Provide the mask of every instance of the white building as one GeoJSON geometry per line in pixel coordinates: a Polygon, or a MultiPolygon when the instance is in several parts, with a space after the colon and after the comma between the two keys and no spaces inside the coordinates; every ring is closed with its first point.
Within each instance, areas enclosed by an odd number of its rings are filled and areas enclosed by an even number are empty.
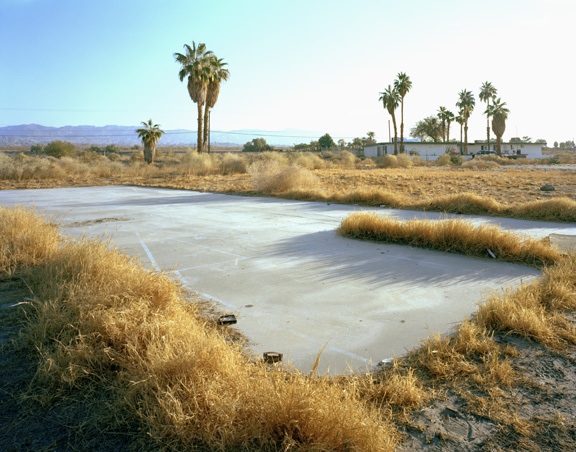
{"type": "MultiPolygon", "coordinates": [[[[453,142],[446,143],[426,142],[418,142],[410,141],[404,143],[405,152],[412,155],[418,155],[424,160],[435,160],[441,155],[448,153],[460,154],[459,143],[453,142]]],[[[543,144],[516,142],[509,143],[501,143],[501,153],[503,157],[518,158],[528,158],[532,159],[543,158],[542,149],[543,144]]],[[[394,142],[385,142],[368,145],[364,147],[364,157],[376,157],[388,154],[394,154],[394,142]]],[[[467,155],[471,157],[476,155],[495,154],[495,149],[496,145],[495,141],[490,141],[490,148],[488,150],[487,141],[478,140],[473,143],[468,144],[467,155]]],[[[398,149],[400,145],[398,142],[398,149]]]]}

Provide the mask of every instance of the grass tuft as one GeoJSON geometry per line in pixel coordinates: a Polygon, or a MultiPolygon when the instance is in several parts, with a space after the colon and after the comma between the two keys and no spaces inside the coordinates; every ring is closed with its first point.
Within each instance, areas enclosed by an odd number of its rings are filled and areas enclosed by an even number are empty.
{"type": "Polygon", "coordinates": [[[341,235],[346,237],[390,243],[403,244],[424,248],[458,253],[470,256],[481,257],[490,257],[489,251],[493,253],[496,259],[539,267],[554,263],[560,258],[560,253],[542,242],[536,241],[528,237],[523,237],[504,231],[497,226],[486,224],[476,226],[467,221],[455,219],[438,221],[425,220],[400,221],[368,212],[358,212],[350,215],[341,222],[337,232],[341,235]]]}

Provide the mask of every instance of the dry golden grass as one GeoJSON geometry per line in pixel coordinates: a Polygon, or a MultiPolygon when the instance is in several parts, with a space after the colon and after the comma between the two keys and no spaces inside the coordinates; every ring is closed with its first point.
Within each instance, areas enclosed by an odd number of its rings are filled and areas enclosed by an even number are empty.
{"type": "Polygon", "coordinates": [[[19,270],[37,265],[42,262],[54,253],[61,240],[56,226],[35,215],[31,214],[30,210],[19,207],[11,209],[0,206],[0,249],[0,274],[6,274],[10,275],[19,270]]]}
{"type": "Polygon", "coordinates": [[[560,170],[535,168],[534,161],[524,162],[521,168],[504,166],[512,161],[506,159],[474,159],[459,167],[450,164],[440,167],[407,155],[389,156],[374,160],[366,159],[362,161],[347,151],[336,154],[290,153],[266,152],[259,154],[226,153],[200,154],[190,150],[178,153],[169,150],[161,153],[154,165],[146,165],[138,153],[126,155],[111,154],[106,157],[86,151],[75,159],[58,159],[20,154],[12,155],[0,154],[0,188],[30,188],[90,185],[127,184],[228,193],[261,194],[297,199],[378,205],[407,209],[444,211],[453,213],[482,214],[549,221],[576,222],[576,180],[573,169],[560,170]],[[545,184],[551,184],[557,189],[551,193],[539,190],[545,184]]]}
{"type": "Polygon", "coordinates": [[[561,256],[558,251],[539,241],[508,232],[495,225],[485,224],[476,226],[468,221],[455,219],[438,221],[428,220],[422,220],[400,221],[371,212],[356,212],[345,218],[341,223],[338,229],[339,234],[346,237],[390,243],[403,244],[411,246],[457,253],[477,257],[490,257],[491,251],[498,260],[525,264],[540,267],[556,262],[561,256]]]}
{"type": "Polygon", "coordinates": [[[507,332],[536,341],[553,348],[560,348],[569,343],[576,343],[576,327],[562,312],[576,308],[576,285],[575,280],[576,256],[572,254],[558,259],[557,263],[544,269],[544,277],[533,283],[524,285],[503,295],[495,295],[480,306],[477,315],[477,320],[480,325],[493,330],[507,332]]]}
{"type": "Polygon", "coordinates": [[[254,189],[258,192],[266,194],[278,194],[290,192],[305,192],[317,186],[318,180],[316,176],[309,170],[296,165],[285,165],[275,160],[267,160],[257,162],[251,165],[248,170],[252,178],[254,189]]]}

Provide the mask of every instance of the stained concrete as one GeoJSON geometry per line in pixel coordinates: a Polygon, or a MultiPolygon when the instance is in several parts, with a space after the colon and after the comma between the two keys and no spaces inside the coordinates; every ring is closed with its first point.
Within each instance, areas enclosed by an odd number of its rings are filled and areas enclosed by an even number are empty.
{"type": "MultiPolygon", "coordinates": [[[[127,253],[139,256],[150,268],[166,270],[189,289],[220,303],[222,309],[239,317],[237,327],[250,338],[250,347],[257,355],[267,351],[282,352],[285,359],[303,371],[308,371],[322,347],[320,371],[341,372],[348,370],[364,371],[384,359],[403,354],[432,333],[447,333],[477,308],[477,303],[495,291],[531,280],[540,274],[537,270],[523,266],[401,246],[368,243],[339,237],[334,233],[341,220],[354,211],[377,210],[380,214],[402,219],[446,217],[440,214],[387,209],[369,209],[353,206],[138,187],[91,187],[34,190],[0,191],[0,205],[34,206],[62,225],[62,233],[77,236],[111,237],[112,242],[127,253]]],[[[551,233],[576,234],[575,225],[477,217],[466,217],[475,222],[495,222],[507,229],[539,238],[551,233]]]]}

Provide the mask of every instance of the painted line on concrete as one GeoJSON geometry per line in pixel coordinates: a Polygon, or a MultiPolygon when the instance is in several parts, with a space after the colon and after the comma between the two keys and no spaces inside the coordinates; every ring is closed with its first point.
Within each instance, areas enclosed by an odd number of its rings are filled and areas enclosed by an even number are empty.
{"type": "Polygon", "coordinates": [[[225,301],[213,296],[206,293],[199,293],[199,295],[212,301],[218,302],[231,309],[238,309],[237,306],[231,303],[225,302],[225,301]]]}
{"type": "MultiPolygon", "coordinates": [[[[371,364],[372,360],[362,356],[346,350],[334,346],[326,345],[326,349],[346,356],[353,359],[361,361],[367,364],[371,364]]],[[[318,346],[322,342],[309,336],[293,330],[292,329],[291,333],[304,339],[310,342],[315,342],[318,346]]]]}
{"type": "Polygon", "coordinates": [[[171,273],[174,273],[179,281],[185,286],[187,287],[188,286],[188,282],[187,281],[178,270],[175,270],[171,273]]]}
{"type": "Polygon", "coordinates": [[[160,273],[161,269],[157,263],[154,257],[147,246],[146,245],[141,239],[140,241],[140,234],[136,231],[135,233],[138,238],[139,236],[139,242],[142,247],[147,255],[154,268],[160,273]]]}

